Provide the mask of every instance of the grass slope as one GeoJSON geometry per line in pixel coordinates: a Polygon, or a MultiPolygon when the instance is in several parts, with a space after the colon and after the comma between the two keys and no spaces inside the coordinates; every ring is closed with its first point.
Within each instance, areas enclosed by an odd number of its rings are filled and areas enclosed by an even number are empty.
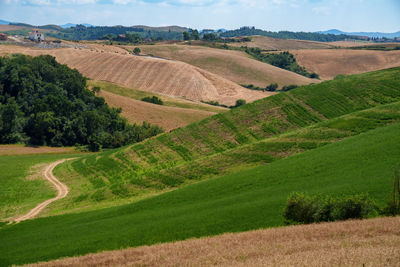
{"type": "Polygon", "coordinates": [[[393,169],[400,161],[400,124],[395,124],[370,131],[355,137],[249,170],[195,184],[152,198],[130,205],[84,213],[43,218],[3,227],[0,231],[0,256],[3,264],[19,264],[114,249],[186,239],[192,237],[208,236],[228,232],[236,232],[283,225],[282,211],[288,194],[293,191],[301,191],[313,194],[318,193],[336,195],[342,195],[367,192],[381,205],[390,197],[393,169]]]}
{"type": "Polygon", "coordinates": [[[316,85],[307,86],[261,100],[239,108],[223,113],[132,146],[103,153],[96,156],[89,156],[77,161],[65,163],[56,169],[56,175],[77,189],[70,197],[56,204],[59,210],[98,205],[105,201],[123,200],[128,201],[180,186],[203,178],[225,174],[256,164],[268,163],[280,158],[304,151],[364,132],[398,120],[398,105],[382,109],[372,110],[368,113],[355,114],[350,117],[343,117],[334,123],[327,120],[347,114],[400,100],[400,78],[398,68],[384,71],[353,76],[316,85]],[[316,128],[302,129],[322,121],[316,128]],[[288,135],[278,136],[285,133],[288,135]]]}
{"type": "Polygon", "coordinates": [[[56,171],[57,177],[66,177],[62,180],[72,188],[70,195],[65,199],[54,204],[49,214],[56,214],[68,212],[74,212],[84,209],[96,209],[107,206],[113,206],[134,201],[178,187],[209,178],[220,176],[274,161],[299,153],[310,150],[354,136],[367,131],[400,121],[400,102],[385,105],[353,113],[329,120],[270,138],[246,145],[239,146],[226,151],[161,169],[145,169],[140,172],[128,171],[121,175],[117,167],[112,165],[114,159],[124,158],[122,152],[111,151],[104,156],[107,160],[95,156],[70,164],[66,164],[56,171]],[[99,160],[109,163],[108,169],[115,171],[106,173],[104,170],[95,169],[93,163],[99,160]],[[87,173],[84,178],[76,177],[72,169],[87,173]],[[137,172],[141,175],[139,179],[137,172]]]}
{"type": "Polygon", "coordinates": [[[49,183],[41,179],[40,173],[46,164],[64,158],[72,158],[78,156],[75,154],[38,154],[34,155],[20,155],[0,156],[0,169],[3,170],[0,174],[0,220],[22,214],[28,211],[34,207],[39,203],[55,196],[56,192],[52,188],[49,183]],[[32,176],[31,177],[27,179],[28,176],[32,176]]]}

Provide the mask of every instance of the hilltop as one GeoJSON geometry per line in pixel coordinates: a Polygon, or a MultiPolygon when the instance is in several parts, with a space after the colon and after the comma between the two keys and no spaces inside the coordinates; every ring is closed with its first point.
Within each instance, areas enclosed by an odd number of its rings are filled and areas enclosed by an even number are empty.
{"type": "Polygon", "coordinates": [[[253,84],[257,86],[264,87],[272,83],[277,83],[281,86],[293,84],[303,85],[318,81],[314,79],[310,79],[292,72],[275,67],[269,64],[264,63],[251,58],[243,52],[239,51],[227,50],[191,45],[172,45],[158,44],[156,45],[147,45],[139,46],[143,53],[163,58],[180,61],[184,62],[208,71],[232,81],[238,84],[253,84]]]}

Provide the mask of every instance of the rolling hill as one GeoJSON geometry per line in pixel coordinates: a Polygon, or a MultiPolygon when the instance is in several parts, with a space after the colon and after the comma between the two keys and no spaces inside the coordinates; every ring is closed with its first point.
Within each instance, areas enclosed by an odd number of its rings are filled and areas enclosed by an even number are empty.
{"type": "Polygon", "coordinates": [[[49,214],[73,211],[77,213],[41,218],[12,225],[0,225],[0,261],[3,265],[28,263],[107,250],[166,242],[230,232],[237,232],[283,225],[282,210],[288,195],[294,191],[340,196],[366,192],[375,200],[378,206],[383,207],[391,194],[393,170],[400,159],[400,142],[398,134],[400,130],[400,67],[386,70],[340,78],[335,80],[302,87],[261,100],[214,116],[135,145],[86,156],[62,165],[55,172],[71,188],[71,194],[67,203],[54,203],[49,214]],[[97,208],[124,203],[124,199],[135,203],[104,209],[97,208]],[[99,210],[85,211],[90,204],[99,210]],[[228,175],[213,179],[201,180],[224,174],[228,175]],[[172,191],[153,197],[149,196],[166,191],[172,191]],[[110,201],[101,207],[105,199],[110,201]],[[139,195],[143,190],[148,195],[139,195]]]}
{"type": "Polygon", "coordinates": [[[291,51],[295,56],[299,64],[305,67],[309,71],[318,73],[323,80],[331,79],[340,74],[348,75],[351,74],[355,74],[387,68],[400,66],[400,51],[371,51],[359,50],[337,49],[324,50],[326,49],[314,50],[295,50],[291,51]]]}
{"type": "Polygon", "coordinates": [[[309,49],[328,49],[334,47],[328,42],[321,42],[301,40],[289,39],[280,39],[262,36],[251,36],[251,41],[242,43],[232,43],[228,45],[239,47],[242,46],[254,47],[258,47],[264,50],[286,50],[309,49]]]}
{"type": "Polygon", "coordinates": [[[296,74],[253,59],[243,52],[237,51],[217,49],[199,46],[179,45],[145,45],[147,46],[139,46],[143,53],[163,58],[185,62],[225,78],[239,84],[253,84],[260,87],[264,87],[271,83],[277,83],[282,86],[292,84],[303,85],[318,81],[296,74]]]}
{"type": "Polygon", "coordinates": [[[355,114],[356,111],[370,109],[383,104],[393,103],[400,100],[399,72],[397,68],[354,76],[295,89],[287,93],[282,93],[209,118],[133,146],[88,157],[62,165],[56,171],[56,175],[65,182],[76,188],[68,198],[55,204],[57,207],[55,213],[78,210],[83,207],[93,209],[106,205],[115,205],[115,200],[128,202],[204,179],[218,176],[256,165],[268,163],[284,157],[315,148],[397,121],[398,117],[394,111],[398,106],[375,110],[371,110],[366,114],[355,114]],[[303,128],[321,122],[315,128],[303,129],[303,128]],[[351,118],[345,117],[352,112],[351,118]],[[288,133],[295,130],[292,135],[288,133]]]}
{"type": "Polygon", "coordinates": [[[228,80],[206,71],[181,62],[127,55],[116,51],[114,53],[91,49],[54,49],[50,50],[26,48],[15,46],[0,46],[0,53],[22,53],[32,55],[49,54],[55,56],[58,61],[69,66],[69,67],[78,69],[83,75],[95,80],[102,80],[142,90],[195,101],[217,101],[223,104],[230,105],[234,105],[237,99],[244,99],[248,102],[265,97],[265,93],[244,88],[228,80]]]}
{"type": "Polygon", "coordinates": [[[129,205],[89,212],[43,218],[19,223],[15,225],[3,226],[0,230],[0,252],[2,264],[20,264],[102,251],[185,239],[220,234],[226,232],[237,232],[283,225],[282,210],[288,194],[295,191],[336,195],[344,195],[367,191],[381,205],[390,197],[393,168],[400,160],[400,142],[399,137],[400,123],[392,125],[379,128],[351,138],[263,166],[195,184],[129,205]],[[26,242],[27,237],[31,242],[26,242]]]}

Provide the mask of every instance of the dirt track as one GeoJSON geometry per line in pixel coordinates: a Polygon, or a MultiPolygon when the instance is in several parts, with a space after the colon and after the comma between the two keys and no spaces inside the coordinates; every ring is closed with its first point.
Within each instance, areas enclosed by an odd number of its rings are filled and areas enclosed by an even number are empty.
{"type": "Polygon", "coordinates": [[[47,180],[53,184],[57,191],[57,196],[51,199],[45,201],[39,204],[34,208],[26,214],[22,216],[15,219],[13,220],[18,223],[24,220],[26,220],[31,219],[38,215],[42,210],[50,204],[55,201],[63,198],[68,194],[69,190],[67,186],[59,181],[53,174],[53,170],[58,164],[62,163],[67,160],[65,159],[52,163],[47,166],[44,172],[44,176],[47,180]]]}

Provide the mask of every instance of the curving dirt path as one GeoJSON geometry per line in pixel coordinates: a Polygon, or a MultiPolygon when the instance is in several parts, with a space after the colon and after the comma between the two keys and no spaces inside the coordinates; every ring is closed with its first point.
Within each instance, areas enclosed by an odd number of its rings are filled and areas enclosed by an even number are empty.
{"type": "Polygon", "coordinates": [[[53,184],[57,191],[57,196],[53,198],[47,200],[39,204],[34,208],[31,210],[26,214],[15,219],[13,221],[17,223],[22,221],[25,220],[31,219],[38,215],[43,209],[53,202],[60,199],[64,198],[68,194],[69,190],[67,186],[59,181],[53,174],[53,171],[56,166],[66,161],[67,160],[73,160],[71,159],[65,159],[54,162],[50,164],[46,167],[44,172],[44,176],[49,182],[53,184]]]}

